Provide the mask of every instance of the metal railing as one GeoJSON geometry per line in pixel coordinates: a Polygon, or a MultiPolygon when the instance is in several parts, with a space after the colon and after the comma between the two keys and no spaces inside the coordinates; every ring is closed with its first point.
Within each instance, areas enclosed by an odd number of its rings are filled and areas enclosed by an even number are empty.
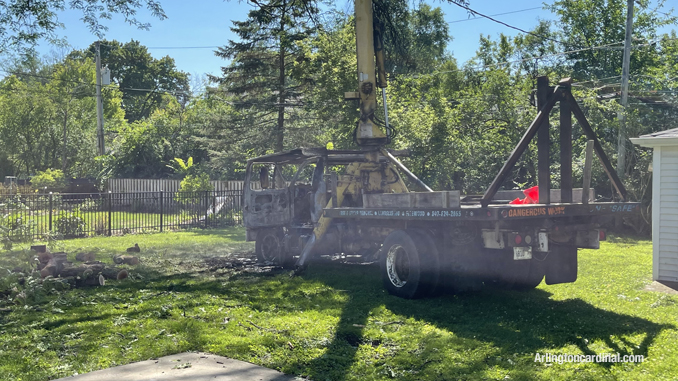
{"type": "Polygon", "coordinates": [[[204,228],[236,225],[242,223],[242,191],[158,192],[112,193],[68,193],[0,195],[0,235],[10,240],[41,239],[49,235],[66,238],[85,237],[99,235],[109,235],[194,228],[204,228]]]}

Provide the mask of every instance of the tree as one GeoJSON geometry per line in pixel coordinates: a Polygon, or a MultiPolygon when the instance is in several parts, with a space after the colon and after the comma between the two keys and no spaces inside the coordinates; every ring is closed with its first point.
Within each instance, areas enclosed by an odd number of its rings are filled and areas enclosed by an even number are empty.
{"type": "Polygon", "coordinates": [[[195,143],[194,136],[197,130],[184,120],[184,110],[173,97],[167,96],[164,101],[167,105],[164,109],[158,110],[148,118],[121,126],[115,139],[111,145],[111,160],[106,164],[112,176],[136,178],[161,178],[170,176],[174,173],[169,165],[174,162],[176,157],[193,157],[197,163],[206,160],[206,151],[195,143]]]}
{"type": "Polygon", "coordinates": [[[54,109],[44,85],[36,82],[24,83],[14,76],[9,76],[0,82],[0,145],[3,151],[7,152],[12,161],[16,171],[14,175],[28,175],[47,168],[58,166],[58,156],[60,144],[59,134],[54,122],[54,109]]]}
{"type": "Polygon", "coordinates": [[[231,30],[238,35],[240,41],[229,41],[228,45],[219,48],[216,55],[222,58],[232,60],[230,66],[222,67],[222,77],[211,76],[210,79],[219,84],[218,93],[233,100],[233,106],[240,110],[246,110],[250,117],[246,120],[249,130],[258,132],[257,136],[261,146],[260,150],[273,149],[277,151],[283,150],[285,143],[285,124],[287,110],[302,100],[302,90],[309,82],[302,73],[294,72],[293,67],[307,59],[299,45],[305,40],[312,36],[317,26],[316,18],[319,12],[315,0],[271,0],[263,2],[253,2],[258,6],[249,12],[246,21],[235,21],[231,30]]]}
{"type": "MultiPolygon", "coordinates": [[[[559,17],[560,32],[558,38],[562,43],[561,50],[566,51],[575,51],[567,55],[574,79],[581,80],[601,79],[621,74],[621,66],[625,36],[626,14],[627,5],[625,0],[559,0],[547,7],[559,17]]],[[[675,23],[677,18],[655,12],[650,8],[650,1],[638,1],[634,11],[633,38],[634,45],[630,68],[632,75],[639,72],[645,66],[654,66],[658,58],[657,49],[650,43],[657,39],[657,28],[675,23]]],[[[664,5],[665,0],[660,0],[656,6],[657,10],[664,5]]]]}
{"type": "MultiPolygon", "coordinates": [[[[44,65],[39,62],[19,65],[23,69],[11,69],[16,74],[2,80],[0,87],[0,144],[5,154],[5,159],[11,163],[14,175],[29,175],[48,168],[60,168],[68,177],[81,177],[92,176],[97,172],[94,160],[96,144],[94,140],[96,123],[96,113],[94,93],[95,69],[92,61],[82,61],[66,60],[54,65],[44,65]]],[[[123,122],[120,107],[120,95],[115,88],[107,88],[104,94],[104,115],[109,125],[115,128],[123,122]]]]}
{"type": "MultiPolygon", "coordinates": [[[[186,104],[190,96],[189,79],[188,74],[177,69],[173,58],[168,56],[158,59],[153,58],[146,47],[134,40],[124,44],[114,40],[110,41],[104,40],[101,44],[101,57],[102,65],[108,66],[111,72],[111,81],[117,85],[122,93],[122,106],[125,111],[125,119],[130,123],[149,117],[154,112],[166,105],[167,95],[171,95],[182,104],[186,104]]],[[[85,50],[71,53],[70,58],[84,58],[95,59],[95,43],[85,50]]]]}
{"type": "Polygon", "coordinates": [[[139,21],[135,17],[138,10],[144,6],[151,12],[153,16],[162,19],[166,18],[163,10],[158,1],[152,0],[84,0],[76,1],[56,0],[9,0],[0,3],[0,52],[4,52],[10,48],[21,49],[27,45],[34,45],[43,38],[54,42],[57,38],[56,30],[62,26],[57,17],[57,12],[67,9],[82,11],[82,20],[98,38],[102,38],[107,27],[101,24],[99,20],[110,19],[114,13],[122,15],[128,23],[142,29],[148,29],[150,24],[139,21]]]}

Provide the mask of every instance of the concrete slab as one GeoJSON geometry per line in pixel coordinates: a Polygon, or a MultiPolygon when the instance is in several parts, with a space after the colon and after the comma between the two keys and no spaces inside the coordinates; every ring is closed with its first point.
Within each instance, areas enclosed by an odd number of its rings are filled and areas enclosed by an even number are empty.
{"type": "Polygon", "coordinates": [[[292,376],[286,375],[277,371],[249,363],[207,353],[182,353],[130,364],[61,379],[55,381],[176,381],[291,381],[302,379],[292,376]]]}
{"type": "Polygon", "coordinates": [[[678,282],[660,281],[654,281],[643,289],[649,291],[658,292],[662,292],[667,294],[671,294],[675,295],[678,294],[678,282]]]}

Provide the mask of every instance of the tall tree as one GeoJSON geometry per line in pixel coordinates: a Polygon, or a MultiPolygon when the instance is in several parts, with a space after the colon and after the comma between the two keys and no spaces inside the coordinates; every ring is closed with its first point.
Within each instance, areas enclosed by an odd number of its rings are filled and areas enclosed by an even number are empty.
{"type": "Polygon", "coordinates": [[[210,79],[219,84],[217,92],[224,96],[229,96],[234,100],[233,105],[240,110],[246,109],[253,120],[254,124],[247,126],[250,132],[256,131],[262,145],[261,149],[283,150],[285,143],[285,124],[287,110],[301,101],[301,91],[308,82],[304,76],[294,72],[294,66],[307,59],[299,44],[313,35],[319,26],[316,19],[319,11],[315,0],[269,0],[252,2],[257,6],[248,13],[248,18],[244,21],[234,21],[231,30],[239,37],[239,41],[230,40],[227,45],[218,49],[215,53],[219,57],[232,60],[230,65],[222,68],[222,77],[211,76],[210,79]]]}
{"type": "MultiPolygon", "coordinates": [[[[627,2],[623,0],[558,0],[546,7],[557,15],[561,32],[558,39],[562,42],[562,51],[575,51],[567,55],[575,80],[587,80],[605,78],[621,74],[621,66],[625,36],[627,2]]],[[[655,11],[648,0],[637,1],[634,12],[633,35],[633,53],[631,57],[631,74],[637,73],[645,66],[652,66],[658,59],[657,51],[651,43],[658,38],[657,28],[675,23],[677,18],[655,11]]],[[[665,0],[659,0],[656,10],[664,6],[665,0]]]]}
{"type": "MultiPolygon", "coordinates": [[[[164,105],[165,95],[172,95],[181,103],[185,104],[190,96],[189,75],[177,69],[173,58],[166,56],[159,59],[152,57],[147,48],[134,40],[124,44],[114,40],[110,41],[103,40],[101,44],[101,55],[102,65],[106,65],[111,71],[111,79],[119,88],[123,95],[122,107],[125,111],[125,118],[130,123],[146,118],[164,105]]],[[[70,57],[75,58],[79,57],[94,58],[95,52],[95,47],[93,43],[86,51],[71,53],[70,57]]]]}

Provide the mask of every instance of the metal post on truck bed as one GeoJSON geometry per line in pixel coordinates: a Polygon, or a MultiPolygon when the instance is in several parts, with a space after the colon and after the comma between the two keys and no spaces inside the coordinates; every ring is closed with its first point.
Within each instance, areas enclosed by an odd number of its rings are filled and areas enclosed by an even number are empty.
{"type": "Polygon", "coordinates": [[[543,105],[536,117],[528,128],[518,144],[512,152],[502,168],[486,191],[481,200],[481,205],[485,207],[488,205],[515,165],[520,157],[528,146],[530,142],[534,137],[541,126],[544,119],[548,117],[550,112],[557,101],[560,100],[562,92],[557,86],[549,97],[547,103],[543,105]]]}
{"type": "Polygon", "coordinates": [[[604,152],[602,146],[597,138],[593,129],[587,120],[583,112],[576,101],[570,96],[570,104],[573,112],[589,140],[593,140],[594,144],[594,149],[601,162],[606,173],[623,201],[627,200],[627,193],[625,188],[612,165],[604,152]]]}
{"type": "Polygon", "coordinates": [[[572,179],[572,115],[569,100],[572,96],[570,91],[571,81],[570,77],[560,80],[559,85],[563,91],[562,100],[560,103],[560,157],[561,177],[560,181],[561,195],[561,203],[572,203],[573,199],[572,188],[573,190],[572,179]]]}
{"type": "MultiPolygon", "coordinates": [[[[537,144],[538,154],[538,178],[539,200],[539,204],[550,204],[550,128],[549,117],[543,119],[541,124],[538,128],[537,144]]],[[[549,94],[549,79],[545,76],[537,77],[537,106],[540,111],[547,102],[549,94]]]]}

